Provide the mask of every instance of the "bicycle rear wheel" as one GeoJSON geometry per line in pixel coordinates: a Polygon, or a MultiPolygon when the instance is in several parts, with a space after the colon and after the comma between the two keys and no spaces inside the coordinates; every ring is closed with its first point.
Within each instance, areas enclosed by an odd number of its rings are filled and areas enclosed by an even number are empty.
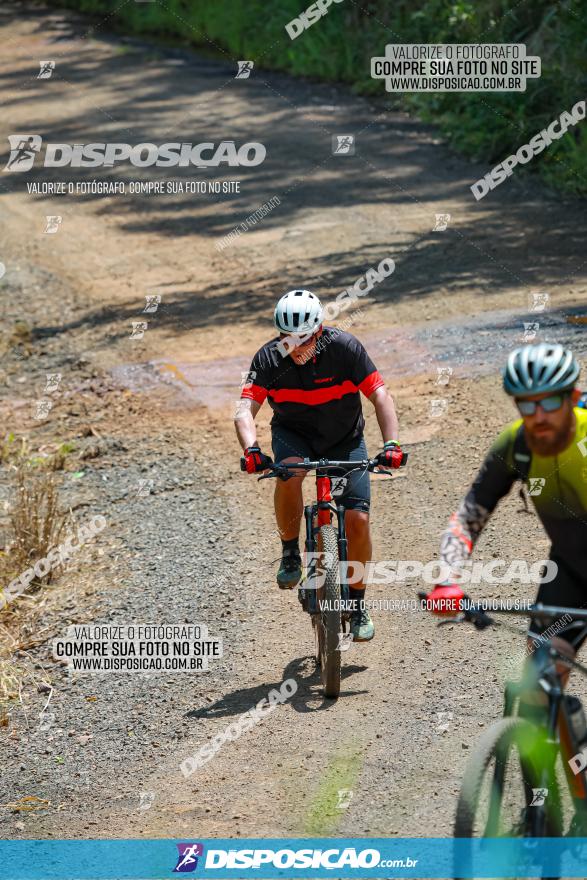
{"type": "Polygon", "coordinates": [[[341,669],[340,639],[341,627],[341,619],[338,545],[336,532],[332,525],[322,525],[317,536],[317,549],[318,555],[316,569],[317,582],[320,586],[317,591],[319,613],[312,617],[317,637],[317,655],[321,669],[322,682],[325,696],[331,698],[338,698],[340,691],[341,669]]]}

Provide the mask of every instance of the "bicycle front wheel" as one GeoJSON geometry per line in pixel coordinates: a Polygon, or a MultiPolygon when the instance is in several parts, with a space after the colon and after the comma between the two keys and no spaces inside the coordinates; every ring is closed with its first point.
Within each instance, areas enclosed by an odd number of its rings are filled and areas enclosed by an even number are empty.
{"type": "Polygon", "coordinates": [[[317,593],[319,612],[314,618],[314,624],[317,630],[318,653],[325,697],[337,698],[340,692],[341,670],[340,638],[341,630],[341,596],[339,576],[339,564],[337,534],[332,525],[322,525],[317,534],[317,549],[318,555],[316,567],[317,584],[320,584],[317,593]]]}
{"type": "Polygon", "coordinates": [[[457,807],[454,830],[454,837],[481,837],[560,836],[562,828],[560,797],[554,766],[550,769],[545,780],[544,768],[552,764],[551,747],[546,740],[546,733],[526,720],[516,717],[507,717],[492,725],[480,738],[467,764],[457,807]]]}
{"type": "MultiPolygon", "coordinates": [[[[559,837],[562,831],[560,792],[556,777],[551,744],[547,743],[545,731],[525,720],[518,717],[506,717],[490,727],[479,740],[467,764],[457,807],[454,830],[454,838],[503,837],[559,837]]],[[[455,860],[455,877],[474,876],[473,850],[461,849],[458,864],[455,860]]],[[[550,873],[539,875],[548,880],[556,880],[560,875],[550,873]]]]}

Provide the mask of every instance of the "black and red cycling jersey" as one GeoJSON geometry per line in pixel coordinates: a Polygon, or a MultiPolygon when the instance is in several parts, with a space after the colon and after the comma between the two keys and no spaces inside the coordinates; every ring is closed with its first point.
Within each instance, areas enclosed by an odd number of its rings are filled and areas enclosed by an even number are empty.
{"type": "Polygon", "coordinates": [[[335,445],[362,435],[364,420],[359,391],[369,398],[384,382],[362,344],[351,334],[324,326],[315,356],[302,365],[296,365],[291,357],[282,355],[277,346],[279,337],[269,341],[256,353],[251,363],[250,382],[242,391],[242,397],[252,399],[261,404],[267,399],[274,413],[271,424],[285,427],[308,439],[319,456],[335,445]]]}

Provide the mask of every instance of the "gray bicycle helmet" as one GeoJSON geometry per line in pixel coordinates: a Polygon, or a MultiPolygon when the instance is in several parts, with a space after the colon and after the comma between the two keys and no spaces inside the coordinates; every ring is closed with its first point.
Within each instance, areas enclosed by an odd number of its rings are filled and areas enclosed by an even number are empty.
{"type": "Polygon", "coordinates": [[[503,375],[503,386],[507,394],[518,397],[530,396],[547,392],[554,393],[565,390],[572,390],[580,374],[580,366],[571,351],[558,344],[541,343],[536,345],[528,345],[514,350],[509,356],[503,375]]]}
{"type": "Polygon", "coordinates": [[[279,332],[300,336],[313,333],[318,330],[322,322],[322,307],[317,296],[309,290],[303,289],[295,289],[283,295],[277,303],[274,313],[274,325],[279,332]]]}

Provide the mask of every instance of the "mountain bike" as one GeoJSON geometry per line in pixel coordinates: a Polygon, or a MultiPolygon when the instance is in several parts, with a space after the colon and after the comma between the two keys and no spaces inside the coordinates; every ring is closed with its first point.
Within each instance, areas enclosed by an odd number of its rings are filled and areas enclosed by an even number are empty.
{"type": "MultiPolygon", "coordinates": [[[[285,480],[294,476],[296,471],[316,471],[317,501],[304,507],[305,533],[306,569],[299,586],[298,597],[304,611],[310,614],[314,633],[316,662],[320,667],[324,695],[329,698],[338,698],[340,691],[341,669],[341,647],[345,635],[350,629],[351,608],[349,589],[349,573],[345,519],[345,508],[339,503],[334,503],[332,492],[332,480],[337,476],[349,475],[353,471],[367,471],[371,473],[392,476],[390,471],[378,467],[378,458],[355,461],[311,460],[285,464],[279,463],[272,464],[258,480],[274,477],[285,480]],[[333,524],[334,516],[337,521],[336,528],[333,524]]],[[[400,467],[407,463],[408,455],[404,450],[400,467]]]]}
{"type": "MultiPolygon", "coordinates": [[[[566,783],[575,811],[567,836],[585,836],[587,831],[587,777],[584,769],[587,765],[587,727],[580,700],[564,693],[562,680],[556,666],[557,662],[587,675],[587,667],[564,655],[553,646],[551,640],[535,637],[538,642],[531,664],[527,664],[524,677],[518,682],[507,681],[505,689],[503,717],[482,735],[468,760],[458,801],[454,826],[454,838],[541,837],[563,837],[562,793],[566,783]],[[519,709],[522,695],[526,706],[532,705],[532,719],[520,716],[519,709]],[[532,695],[542,695],[541,701],[532,700],[532,695]]],[[[490,613],[523,616],[547,624],[567,614],[571,619],[556,635],[576,644],[587,634],[587,610],[537,605],[524,609],[499,609],[490,613]]],[[[439,623],[470,622],[479,630],[491,626],[502,626],[521,634],[519,629],[493,618],[478,603],[439,623]]]]}

